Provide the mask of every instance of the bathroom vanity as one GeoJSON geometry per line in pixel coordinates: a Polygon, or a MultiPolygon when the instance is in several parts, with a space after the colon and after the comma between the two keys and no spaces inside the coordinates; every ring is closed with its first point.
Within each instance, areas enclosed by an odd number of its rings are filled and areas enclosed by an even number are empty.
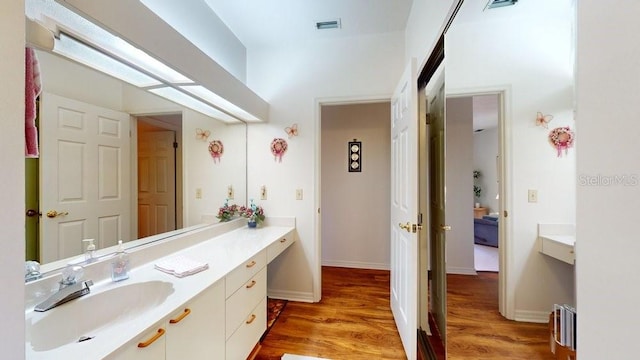
{"type": "Polygon", "coordinates": [[[258,229],[248,229],[245,221],[238,221],[236,226],[225,225],[229,230],[222,232],[213,225],[153,245],[130,251],[132,267],[129,280],[113,283],[108,275],[109,260],[87,266],[95,284],[90,294],[45,312],[33,312],[33,304],[46,297],[42,290],[54,286],[54,282],[45,279],[27,285],[26,334],[26,359],[244,359],[249,355],[266,329],[267,266],[295,241],[295,218],[282,218],[258,229]],[[160,271],[154,268],[155,261],[179,255],[208,264],[209,269],[181,278],[160,271]]]}

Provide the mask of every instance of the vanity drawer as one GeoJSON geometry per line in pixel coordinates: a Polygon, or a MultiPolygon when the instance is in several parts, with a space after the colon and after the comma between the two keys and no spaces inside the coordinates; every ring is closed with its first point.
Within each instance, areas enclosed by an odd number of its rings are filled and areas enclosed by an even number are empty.
{"type": "Polygon", "coordinates": [[[226,338],[228,339],[244,322],[251,313],[251,312],[260,302],[266,298],[266,268],[263,268],[258,274],[249,280],[230,297],[226,301],[226,338]]]}
{"type": "Polygon", "coordinates": [[[247,282],[251,278],[261,270],[266,264],[266,250],[263,250],[232,271],[225,277],[226,287],[226,298],[229,298],[233,293],[247,282]]]}
{"type": "Polygon", "coordinates": [[[226,342],[226,359],[246,359],[260,339],[266,329],[267,316],[266,313],[266,296],[242,322],[242,324],[226,342]]]}
{"type": "Polygon", "coordinates": [[[295,241],[294,234],[293,230],[272,244],[267,248],[267,263],[269,263],[287,248],[295,241]]]}

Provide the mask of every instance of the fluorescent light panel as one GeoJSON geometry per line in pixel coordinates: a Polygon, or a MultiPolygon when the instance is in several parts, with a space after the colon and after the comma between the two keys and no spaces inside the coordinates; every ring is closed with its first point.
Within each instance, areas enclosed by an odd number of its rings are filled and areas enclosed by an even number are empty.
{"type": "Polygon", "coordinates": [[[178,72],[160,62],[143,51],[63,6],[52,0],[25,0],[25,12],[27,17],[38,20],[57,33],[59,38],[55,40],[54,52],[138,87],[145,89],[164,98],[212,117],[228,123],[244,120],[257,122],[261,120],[237,106],[178,72]]]}
{"type": "Polygon", "coordinates": [[[228,123],[234,123],[239,122],[239,120],[213,107],[202,102],[191,96],[171,87],[161,87],[157,88],[149,89],[149,91],[155,94],[174,102],[202,113],[206,115],[228,123]]]}
{"type": "Polygon", "coordinates": [[[56,38],[53,52],[59,54],[114,77],[138,87],[158,86],[161,82],[114,59],[62,33],[57,40],[56,38]]]}
{"type": "Polygon", "coordinates": [[[155,76],[169,83],[194,83],[191,79],[176,71],[127,42],[63,6],[52,0],[26,0],[26,10],[27,16],[48,24],[50,28],[69,33],[72,36],[87,42],[107,53],[146,71],[155,76]]]}
{"type": "Polygon", "coordinates": [[[204,87],[199,85],[190,85],[186,86],[180,86],[180,88],[234,115],[244,120],[251,122],[259,122],[260,120],[256,117],[218,95],[204,87]]]}

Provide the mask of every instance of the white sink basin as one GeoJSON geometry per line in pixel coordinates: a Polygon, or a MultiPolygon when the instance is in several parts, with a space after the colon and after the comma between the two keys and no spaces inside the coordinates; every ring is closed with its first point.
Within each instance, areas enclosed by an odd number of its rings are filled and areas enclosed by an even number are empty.
{"type": "Polygon", "coordinates": [[[26,315],[26,341],[33,351],[46,351],[77,342],[82,338],[100,337],[100,330],[111,325],[131,320],[165,301],[168,296],[174,292],[173,286],[170,282],[158,281],[148,281],[119,286],[99,292],[95,292],[80,298],[71,301],[45,312],[31,312],[26,315]]]}

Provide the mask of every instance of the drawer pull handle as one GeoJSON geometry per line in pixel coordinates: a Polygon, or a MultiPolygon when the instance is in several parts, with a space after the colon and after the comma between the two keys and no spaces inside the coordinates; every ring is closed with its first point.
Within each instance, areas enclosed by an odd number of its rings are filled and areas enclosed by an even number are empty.
{"type": "Polygon", "coordinates": [[[254,314],[252,314],[249,320],[246,321],[246,324],[250,324],[256,319],[256,315],[254,314]]]}
{"type": "Polygon", "coordinates": [[[287,240],[288,239],[284,238],[280,240],[280,243],[283,243],[287,241],[287,240]]]}
{"type": "Polygon", "coordinates": [[[256,261],[251,261],[250,263],[246,264],[246,268],[250,268],[256,265],[256,261]]]}
{"type": "Polygon", "coordinates": [[[170,324],[176,324],[183,320],[183,319],[191,313],[191,311],[189,308],[185,308],[183,313],[178,316],[178,317],[174,319],[170,319],[170,324]]]}
{"type": "Polygon", "coordinates": [[[254,280],[253,279],[249,285],[246,285],[246,288],[249,289],[256,285],[256,281],[254,280]]]}
{"type": "Polygon", "coordinates": [[[161,328],[159,328],[157,332],[154,336],[147,340],[148,341],[138,343],[138,347],[140,348],[144,348],[147,347],[157,340],[165,334],[165,329],[161,328]]]}

